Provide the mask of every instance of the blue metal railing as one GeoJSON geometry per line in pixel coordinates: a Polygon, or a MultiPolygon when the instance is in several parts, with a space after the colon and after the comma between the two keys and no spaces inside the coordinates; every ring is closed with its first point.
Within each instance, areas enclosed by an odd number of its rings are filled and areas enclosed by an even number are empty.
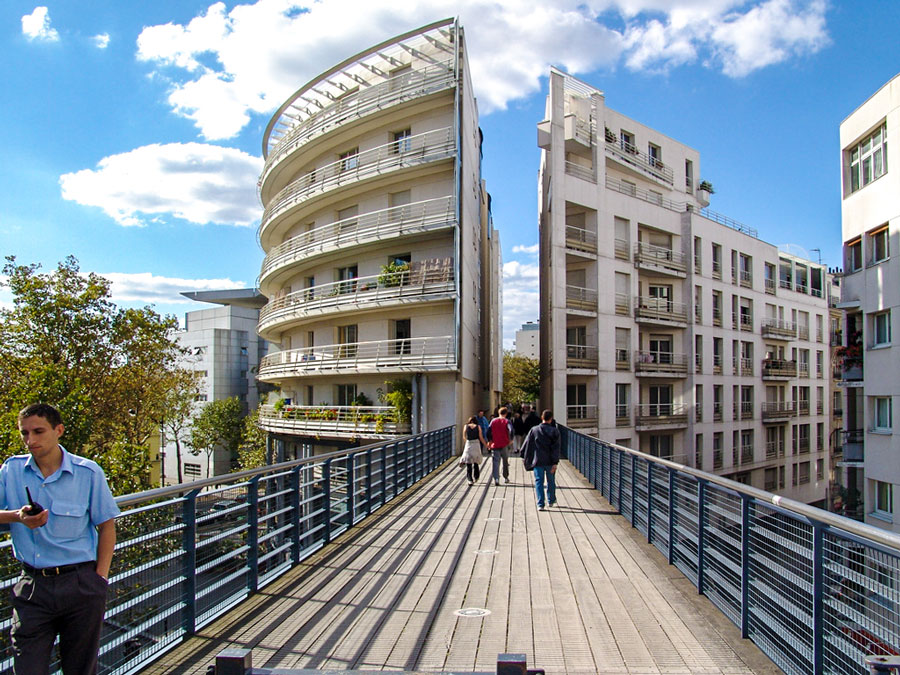
{"type": "Polygon", "coordinates": [[[870,672],[864,658],[868,655],[900,655],[900,536],[707,473],[618,446],[560,427],[564,454],[623,516],[627,519],[718,608],[781,669],[788,674],[831,673],[843,675],[870,672]]]}
{"type": "MultiPolygon", "coordinates": [[[[100,650],[100,674],[131,674],[279,576],[443,464],[454,453],[454,426],[419,435],[155,490],[116,498],[123,514],[117,519],[118,542],[111,572],[108,604],[100,650]]],[[[0,633],[6,656],[0,664],[0,675],[13,672],[8,640],[11,611],[7,592],[2,595],[0,633]]],[[[14,584],[19,571],[10,550],[0,554],[4,562],[2,586],[7,589],[14,584]]],[[[0,545],[9,549],[9,540],[0,545]]]]}

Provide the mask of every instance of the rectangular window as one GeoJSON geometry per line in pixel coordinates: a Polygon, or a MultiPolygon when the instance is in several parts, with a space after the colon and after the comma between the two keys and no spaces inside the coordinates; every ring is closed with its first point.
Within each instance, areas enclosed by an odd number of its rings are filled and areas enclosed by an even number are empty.
{"type": "Polygon", "coordinates": [[[702,471],[703,459],[703,434],[695,434],[695,457],[694,468],[702,471]]]}
{"type": "Polygon", "coordinates": [[[873,316],[873,346],[885,346],[891,344],[891,317],[890,310],[878,313],[873,316]]]}
{"type": "Polygon", "coordinates": [[[739,257],[739,262],[740,268],[739,272],[740,276],[740,285],[746,287],[752,287],[752,257],[742,253],[739,257]]]}
{"type": "Polygon", "coordinates": [[[873,397],[874,431],[885,432],[892,432],[892,397],[873,397]]]}
{"type": "Polygon", "coordinates": [[[358,147],[343,153],[339,154],[340,166],[340,171],[346,171],[356,169],[359,165],[359,150],[358,147]]]}
{"type": "Polygon", "coordinates": [[[358,329],[357,324],[352,325],[338,326],[337,329],[339,347],[338,354],[339,358],[353,358],[357,356],[358,329]]]}
{"type": "Polygon", "coordinates": [[[629,390],[630,384],[617,383],[615,386],[616,408],[616,420],[617,426],[628,426],[630,423],[630,416],[629,405],[630,401],[629,390]]]}
{"type": "Polygon", "coordinates": [[[845,244],[845,265],[849,272],[855,272],[862,269],[862,243],[860,237],[854,240],[845,244]]]}
{"type": "Polygon", "coordinates": [[[669,434],[664,435],[650,435],[650,453],[652,456],[669,459],[672,457],[673,447],[673,436],[669,434]]]}
{"type": "Polygon", "coordinates": [[[798,480],[800,485],[807,484],[810,482],[810,462],[801,462],[799,465],[799,475],[798,480]]]}
{"type": "Polygon", "coordinates": [[[695,273],[700,274],[702,269],[702,242],[701,238],[694,236],[694,269],[695,273]]]}
{"type": "Polygon", "coordinates": [[[765,291],[770,294],[774,294],[776,286],[776,268],[774,264],[770,263],[765,263],[764,272],[765,291]]]}
{"type": "Polygon", "coordinates": [[[722,449],[723,439],[723,432],[715,432],[713,435],[713,470],[721,469],[723,465],[722,449]]]}
{"type": "Polygon", "coordinates": [[[712,246],[712,275],[714,279],[722,279],[722,250],[720,245],[713,243],[712,246]]]}
{"type": "Polygon", "coordinates": [[[888,228],[886,225],[868,234],[868,246],[870,253],[870,260],[871,264],[876,264],[889,259],[889,245],[888,228]]]}
{"type": "Polygon", "coordinates": [[[357,395],[357,386],[354,384],[342,384],[337,386],[336,404],[339,406],[354,406],[357,395]]]}
{"type": "Polygon", "coordinates": [[[875,513],[883,517],[892,518],[893,507],[892,500],[892,484],[880,481],[875,481],[875,513]]]}
{"type": "Polygon", "coordinates": [[[390,154],[401,154],[411,150],[411,129],[408,128],[403,130],[397,131],[391,134],[390,154]]]}
{"type": "Polygon", "coordinates": [[[393,322],[393,354],[411,354],[411,319],[401,319],[393,322]]]}
{"type": "Polygon", "coordinates": [[[845,151],[848,160],[849,180],[844,179],[849,194],[856,191],[887,173],[887,147],[886,124],[882,124],[873,132],[845,151]]]}

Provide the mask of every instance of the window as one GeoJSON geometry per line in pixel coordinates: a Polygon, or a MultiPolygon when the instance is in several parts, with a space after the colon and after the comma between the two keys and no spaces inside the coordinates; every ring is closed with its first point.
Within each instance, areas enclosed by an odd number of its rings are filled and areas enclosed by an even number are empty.
{"type": "Polygon", "coordinates": [[[714,421],[722,421],[723,391],[723,385],[713,385],[713,417],[714,421]]]}
{"type": "Polygon", "coordinates": [[[800,485],[807,484],[810,482],[810,461],[800,462],[798,466],[799,472],[798,481],[800,485]]]}
{"type": "Polygon", "coordinates": [[[195,403],[196,402],[204,402],[208,400],[208,398],[207,394],[196,394],[194,398],[195,403]]]}
{"type": "Polygon", "coordinates": [[[886,124],[882,124],[879,128],[846,151],[849,162],[849,193],[855,192],[883,175],[887,172],[887,149],[886,124]]]}
{"type": "Polygon", "coordinates": [[[650,435],[650,453],[652,456],[664,458],[671,458],[673,449],[673,436],[668,434],[666,435],[650,435]]]}
{"type": "Polygon", "coordinates": [[[620,133],[621,145],[623,149],[630,153],[637,154],[638,150],[635,146],[635,140],[633,134],[622,130],[620,133]]]}
{"type": "Polygon", "coordinates": [[[337,275],[339,283],[337,286],[337,290],[339,294],[351,293],[355,291],[357,287],[356,280],[358,276],[358,269],[356,265],[337,269],[337,275]]]}
{"type": "Polygon", "coordinates": [[[354,384],[342,384],[337,386],[337,399],[336,404],[339,406],[354,406],[357,395],[357,386],[354,384]]]}
{"type": "Polygon", "coordinates": [[[887,518],[892,519],[893,506],[892,501],[892,484],[880,481],[874,481],[875,485],[875,515],[887,518]]]}
{"type": "Polygon", "coordinates": [[[411,150],[411,129],[408,128],[403,130],[397,131],[392,133],[391,136],[390,154],[400,154],[411,150]]]}
{"type": "Polygon", "coordinates": [[[615,388],[615,401],[616,408],[615,412],[617,425],[628,425],[630,421],[629,406],[629,384],[616,383],[615,388]]]}
{"type": "Polygon", "coordinates": [[[651,385],[649,388],[649,415],[653,417],[669,416],[673,414],[673,406],[672,402],[673,398],[672,389],[672,385],[651,385]]]}
{"type": "Polygon", "coordinates": [[[891,397],[874,397],[873,401],[874,431],[881,432],[892,432],[892,401],[891,397]]]}
{"type": "Polygon", "coordinates": [[[775,294],[775,285],[776,269],[774,264],[770,263],[765,263],[764,270],[765,291],[770,294],[775,294]]]}
{"type": "Polygon", "coordinates": [[[720,245],[713,243],[712,246],[712,276],[716,279],[721,279],[722,275],[722,250],[720,245]]]}
{"type": "Polygon", "coordinates": [[[703,459],[703,434],[701,433],[695,435],[695,453],[694,468],[702,471],[703,459]]]}
{"type": "Polygon", "coordinates": [[[888,259],[889,255],[889,245],[888,228],[886,225],[868,234],[868,246],[870,253],[870,258],[872,265],[888,259]]]}
{"type": "Polygon", "coordinates": [[[201,477],[201,465],[196,463],[184,462],[184,473],[185,477],[201,477]]]}
{"type": "Polygon", "coordinates": [[[699,423],[702,422],[703,400],[703,385],[697,384],[695,387],[695,421],[699,423]]]}
{"type": "Polygon", "coordinates": [[[712,322],[714,326],[722,326],[722,291],[712,291],[712,322]]]}
{"type": "Polygon", "coordinates": [[[652,167],[663,168],[662,157],[662,151],[660,147],[649,142],[648,147],[649,162],[652,167]]]}
{"type": "Polygon", "coordinates": [[[341,358],[354,358],[357,354],[358,328],[356,324],[353,325],[339,326],[337,328],[339,348],[338,355],[341,358]]]}
{"type": "Polygon", "coordinates": [[[816,462],[816,480],[823,480],[825,476],[825,468],[824,459],[818,459],[816,462]]]}
{"type": "Polygon", "coordinates": [[[765,469],[764,474],[764,489],[767,491],[772,491],[777,489],[777,469],[773,467],[765,469]]]}
{"type": "Polygon", "coordinates": [[[723,434],[722,432],[715,432],[713,435],[713,469],[721,469],[723,464],[722,452],[723,434]]]}
{"type": "Polygon", "coordinates": [[[752,287],[752,257],[744,254],[740,254],[739,259],[739,265],[740,285],[746,287],[752,287]]]}
{"type": "Polygon", "coordinates": [[[393,322],[393,354],[411,354],[411,319],[401,319],[393,322]]]}
{"type": "Polygon", "coordinates": [[[702,243],[701,238],[694,236],[694,269],[695,273],[700,274],[702,269],[702,243]]]}
{"type": "Polygon", "coordinates": [[[587,385],[583,383],[578,384],[571,384],[567,385],[567,415],[569,419],[585,419],[587,416],[587,385]]]}
{"type": "Polygon", "coordinates": [[[845,245],[845,264],[849,272],[855,272],[862,269],[862,243],[860,238],[858,238],[846,244],[845,245]]]}
{"type": "Polygon", "coordinates": [[[340,171],[346,171],[356,169],[359,165],[359,151],[358,147],[339,155],[340,163],[340,171]]]}
{"type": "Polygon", "coordinates": [[[878,313],[873,316],[873,347],[884,346],[891,344],[891,333],[890,310],[878,313]]]}
{"type": "Polygon", "coordinates": [[[691,160],[685,160],[685,186],[686,192],[691,193],[693,192],[693,165],[691,160]]]}

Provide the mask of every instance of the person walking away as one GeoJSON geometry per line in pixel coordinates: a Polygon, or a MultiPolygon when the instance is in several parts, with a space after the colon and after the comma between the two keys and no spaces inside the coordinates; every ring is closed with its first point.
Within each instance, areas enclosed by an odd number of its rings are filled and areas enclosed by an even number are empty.
{"type": "Polygon", "coordinates": [[[502,472],[505,482],[509,484],[509,472],[508,451],[510,443],[509,424],[507,417],[509,413],[505,406],[500,408],[498,417],[491,420],[489,429],[491,436],[492,462],[492,478],[495,485],[499,486],[500,466],[502,461],[502,472]]]}
{"type": "Polygon", "coordinates": [[[523,412],[523,417],[525,425],[525,437],[529,433],[532,428],[537,426],[542,422],[540,417],[531,405],[527,405],[524,407],[526,412],[523,412]]]}
{"type": "Polygon", "coordinates": [[[482,409],[478,411],[477,422],[481,430],[484,441],[483,449],[488,451],[489,439],[490,441],[489,428],[489,422],[486,416],[486,411],[482,409]]]}
{"type": "Polygon", "coordinates": [[[546,497],[550,507],[556,505],[556,486],[555,475],[560,457],[561,442],[560,433],[553,420],[553,413],[549,410],[544,410],[541,416],[542,422],[528,433],[523,445],[523,459],[525,468],[534,472],[535,487],[538,509],[541,511],[545,510],[545,494],[544,483],[547,482],[546,497]]]}
{"type": "Polygon", "coordinates": [[[515,454],[520,454],[521,449],[524,438],[527,432],[521,410],[517,410],[514,415],[512,420],[513,426],[513,450],[515,454]]]}
{"type": "Polygon", "coordinates": [[[470,486],[480,479],[480,465],[482,461],[482,446],[487,444],[477,420],[476,416],[471,416],[464,427],[463,434],[465,442],[464,448],[459,463],[461,467],[465,464],[468,483],[470,486]]]}
{"type": "Polygon", "coordinates": [[[49,671],[52,647],[58,633],[61,668],[64,675],[88,675],[96,673],[100,635],[106,604],[109,572],[116,540],[115,519],[120,511],[112,496],[102,469],[94,461],[71,454],[58,443],[65,430],[59,411],[49,404],[31,404],[18,413],[18,428],[29,454],[11,456],[0,468],[0,523],[9,525],[13,554],[22,566],[22,573],[12,590],[11,638],[15,672],[25,675],[46,675],[49,671]]]}

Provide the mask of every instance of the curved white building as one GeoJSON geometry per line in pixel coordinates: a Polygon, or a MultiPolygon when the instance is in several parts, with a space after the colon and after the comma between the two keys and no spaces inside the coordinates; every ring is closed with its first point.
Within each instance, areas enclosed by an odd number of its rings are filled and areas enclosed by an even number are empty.
{"type": "Polygon", "coordinates": [[[258,186],[264,210],[258,236],[265,254],[258,285],[269,300],[260,313],[259,334],[282,348],[260,362],[259,379],[279,385],[284,403],[262,408],[261,425],[285,442],[332,446],[408,434],[458,423],[478,409],[493,404],[500,388],[499,242],[490,220],[489,200],[481,178],[481,134],[468,71],[463,29],[450,19],[396,37],[356,55],[310,81],[285,102],[270,121],[263,140],[265,163],[258,186]],[[406,386],[412,391],[412,414],[405,414],[381,394],[406,386]]]}

